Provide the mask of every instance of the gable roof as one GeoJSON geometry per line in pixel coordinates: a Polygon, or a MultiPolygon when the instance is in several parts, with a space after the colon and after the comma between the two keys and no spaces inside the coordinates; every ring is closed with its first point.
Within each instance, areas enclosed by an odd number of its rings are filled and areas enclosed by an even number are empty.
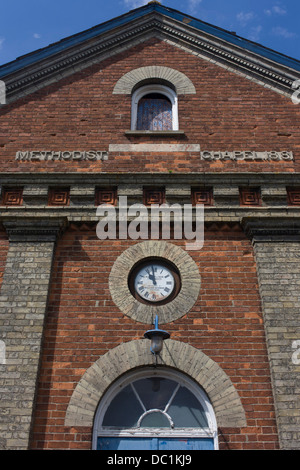
{"type": "Polygon", "coordinates": [[[236,35],[230,32],[163,5],[156,1],[152,1],[146,5],[93,27],[80,33],[70,36],[46,47],[20,57],[13,61],[0,66],[0,79],[6,83],[6,94],[8,103],[39,89],[64,77],[72,74],[134,45],[153,36],[165,39],[177,46],[184,46],[187,51],[195,54],[245,76],[290,97],[293,92],[292,83],[300,77],[300,61],[294,59],[236,35]]]}

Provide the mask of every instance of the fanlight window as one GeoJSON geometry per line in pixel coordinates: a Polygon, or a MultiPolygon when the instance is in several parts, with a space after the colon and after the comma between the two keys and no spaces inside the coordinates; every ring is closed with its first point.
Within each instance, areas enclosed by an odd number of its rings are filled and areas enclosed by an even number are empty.
{"type": "Polygon", "coordinates": [[[170,131],[178,130],[178,116],[177,95],[171,88],[161,85],[148,85],[138,88],[134,93],[132,97],[132,124],[131,126],[133,130],[148,131],[170,131]]]}
{"type": "Polygon", "coordinates": [[[122,445],[132,445],[131,449],[139,443],[152,442],[155,437],[159,446],[168,441],[180,443],[190,441],[212,448],[218,448],[217,433],[217,427],[213,409],[204,391],[193,381],[183,374],[164,368],[157,370],[147,368],[131,373],[115,382],[113,386],[108,390],[99,403],[94,422],[93,441],[93,449],[123,449],[122,445]]]}
{"type": "Polygon", "coordinates": [[[169,428],[173,429],[180,428],[208,428],[208,422],[203,407],[193,394],[185,387],[172,380],[160,377],[153,377],[138,380],[126,386],[112,401],[105,414],[102,425],[110,427],[113,426],[119,428],[169,428]]]}

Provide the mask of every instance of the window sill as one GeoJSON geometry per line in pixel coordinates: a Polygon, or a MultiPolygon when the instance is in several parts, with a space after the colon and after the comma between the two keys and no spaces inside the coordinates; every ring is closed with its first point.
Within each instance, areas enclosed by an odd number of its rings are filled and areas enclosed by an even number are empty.
{"type": "Polygon", "coordinates": [[[173,131],[173,130],[160,131],[140,130],[128,130],[130,131],[125,131],[125,135],[128,136],[172,136],[176,137],[185,136],[185,132],[180,130],[173,131]]]}

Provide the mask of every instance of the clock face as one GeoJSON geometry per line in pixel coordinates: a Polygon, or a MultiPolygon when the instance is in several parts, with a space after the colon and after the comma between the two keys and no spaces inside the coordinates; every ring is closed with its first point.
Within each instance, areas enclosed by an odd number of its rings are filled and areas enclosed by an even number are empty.
{"type": "Polygon", "coordinates": [[[163,265],[157,262],[153,262],[145,265],[136,273],[134,281],[134,286],[135,290],[139,295],[142,298],[150,302],[159,302],[164,300],[169,297],[172,293],[174,289],[175,285],[175,280],[173,275],[169,269],[163,265]]]}

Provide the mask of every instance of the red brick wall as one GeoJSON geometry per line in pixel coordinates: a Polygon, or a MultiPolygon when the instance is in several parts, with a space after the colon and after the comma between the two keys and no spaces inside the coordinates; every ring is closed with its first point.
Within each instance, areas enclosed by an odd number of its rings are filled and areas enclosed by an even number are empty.
{"type": "Polygon", "coordinates": [[[156,39],[144,43],[69,78],[64,79],[2,109],[0,113],[0,171],[120,171],[124,172],[143,171],[291,171],[300,170],[299,129],[300,106],[295,106],[292,101],[268,89],[218,66],[156,39]],[[114,85],[128,71],[153,64],[170,67],[186,74],[196,87],[196,95],[179,95],[179,127],[186,132],[185,138],[148,138],[148,142],[165,143],[199,143],[202,150],[254,150],[258,151],[273,150],[289,150],[294,152],[295,163],[291,162],[201,162],[198,154],[165,154],[163,160],[161,155],[142,154],[111,154],[109,160],[104,162],[15,162],[15,153],[21,150],[108,150],[109,143],[139,143],[140,137],[126,137],[123,132],[130,129],[131,98],[127,95],[112,95],[114,85]]]}
{"type": "MultiPolygon", "coordinates": [[[[95,228],[84,226],[80,227],[72,226],[58,242],[54,266],[38,391],[31,449],[91,449],[91,428],[72,428],[64,427],[65,412],[74,388],[84,373],[100,356],[121,343],[141,338],[148,326],[136,322],[123,315],[111,300],[108,285],[108,277],[115,259],[135,241],[101,241],[96,237],[95,228]]],[[[206,233],[204,248],[199,252],[189,252],[199,267],[202,280],[199,300],[189,313],[180,319],[167,325],[172,339],[186,342],[202,351],[219,364],[231,379],[239,394],[246,412],[247,428],[237,429],[219,429],[220,449],[272,449],[278,446],[269,370],[255,264],[251,245],[238,226],[211,227],[206,233]]],[[[174,242],[184,248],[182,240],[174,242]]]]}

